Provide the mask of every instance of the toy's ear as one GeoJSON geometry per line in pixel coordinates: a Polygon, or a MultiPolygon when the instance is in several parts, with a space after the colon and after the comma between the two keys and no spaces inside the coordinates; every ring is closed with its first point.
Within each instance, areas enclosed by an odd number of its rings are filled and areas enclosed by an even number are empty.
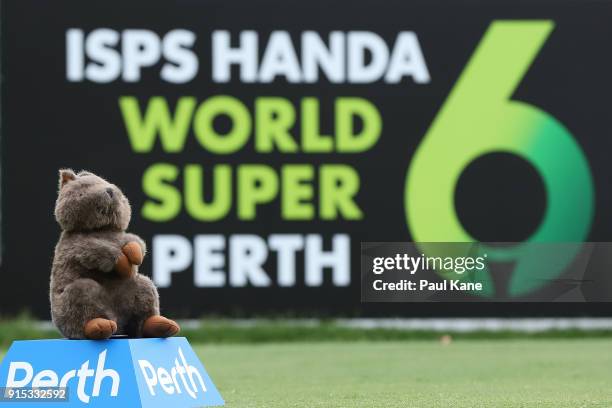
{"type": "Polygon", "coordinates": [[[60,189],[65,186],[68,182],[75,180],[77,176],[76,175],[73,170],[69,169],[61,169],[59,172],[59,185],[60,189]]]}

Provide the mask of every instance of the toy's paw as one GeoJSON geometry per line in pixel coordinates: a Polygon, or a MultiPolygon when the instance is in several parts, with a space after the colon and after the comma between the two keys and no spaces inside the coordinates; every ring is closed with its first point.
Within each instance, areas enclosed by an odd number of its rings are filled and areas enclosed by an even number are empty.
{"type": "Polygon", "coordinates": [[[114,321],[102,318],[94,318],[86,323],[84,329],[85,338],[93,340],[98,340],[107,339],[117,331],[117,325],[114,321]]]}
{"type": "Polygon", "coordinates": [[[170,337],[176,335],[180,330],[179,325],[174,321],[166,318],[162,316],[151,316],[144,322],[143,327],[143,337],[170,337]]]}
{"type": "Polygon", "coordinates": [[[131,277],[134,273],[134,268],[132,264],[124,253],[121,253],[115,265],[115,270],[119,276],[123,278],[127,278],[131,277]]]}
{"type": "Polygon", "coordinates": [[[141,247],[137,242],[133,241],[123,246],[122,251],[127,257],[130,262],[135,265],[141,265],[143,260],[143,255],[141,247]]]}

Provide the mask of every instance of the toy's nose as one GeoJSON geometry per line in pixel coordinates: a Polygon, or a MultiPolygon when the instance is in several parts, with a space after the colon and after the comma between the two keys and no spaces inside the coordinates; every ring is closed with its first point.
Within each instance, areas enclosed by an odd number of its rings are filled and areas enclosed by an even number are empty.
{"type": "Polygon", "coordinates": [[[108,195],[112,198],[114,197],[114,193],[112,188],[107,188],[106,191],[108,195]]]}

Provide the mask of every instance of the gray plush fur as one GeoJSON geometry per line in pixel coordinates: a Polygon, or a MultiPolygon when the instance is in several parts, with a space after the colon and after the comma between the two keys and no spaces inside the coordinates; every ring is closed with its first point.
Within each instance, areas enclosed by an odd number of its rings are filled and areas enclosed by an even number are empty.
{"type": "Polygon", "coordinates": [[[117,275],[114,268],[125,244],[134,241],[139,242],[144,256],[146,251],[145,242],[136,235],[125,232],[130,221],[131,213],[129,202],[118,187],[89,172],[75,173],[71,170],[61,170],[59,191],[55,209],[55,216],[63,231],[55,249],[50,286],[51,311],[53,322],[65,337],[79,339],[84,338],[84,326],[89,320],[100,317],[116,321],[118,328],[117,334],[125,334],[135,337],[142,337],[142,324],[148,317],[159,314],[159,300],[156,288],[150,279],[136,271],[132,277],[124,279],[117,275]]]}

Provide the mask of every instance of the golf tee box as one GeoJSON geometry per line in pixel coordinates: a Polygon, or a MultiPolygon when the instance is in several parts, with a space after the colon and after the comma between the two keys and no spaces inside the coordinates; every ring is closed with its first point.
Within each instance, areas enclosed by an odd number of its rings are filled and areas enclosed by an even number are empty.
{"type": "Polygon", "coordinates": [[[163,339],[115,339],[95,341],[89,340],[40,340],[14,341],[0,365],[0,408],[12,406],[24,408],[29,407],[93,407],[192,408],[224,405],[224,401],[187,339],[183,337],[163,339]]]}

